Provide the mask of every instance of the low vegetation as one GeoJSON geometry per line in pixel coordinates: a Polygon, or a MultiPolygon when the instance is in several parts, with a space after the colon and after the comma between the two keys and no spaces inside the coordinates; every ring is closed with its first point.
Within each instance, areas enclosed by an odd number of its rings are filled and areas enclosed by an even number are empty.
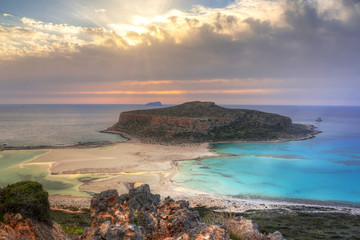
{"type": "Polygon", "coordinates": [[[360,216],[341,213],[319,212],[310,212],[305,209],[291,209],[290,211],[286,210],[256,210],[248,211],[241,215],[258,223],[260,232],[265,232],[280,231],[286,239],[293,239],[297,240],[306,239],[359,239],[360,233],[360,216]]]}
{"type": "Polygon", "coordinates": [[[293,124],[290,118],[276,114],[244,109],[232,109],[220,107],[210,102],[190,102],[172,107],[122,112],[118,123],[107,130],[124,133],[141,141],[146,142],[153,142],[166,144],[212,142],[242,140],[261,141],[265,141],[277,139],[296,139],[308,137],[317,133],[313,128],[303,125],[293,124]]]}
{"type": "MultiPolygon", "coordinates": [[[[277,231],[281,232],[285,239],[290,240],[317,239],[359,239],[360,233],[360,216],[342,213],[318,212],[311,212],[312,209],[300,208],[302,209],[288,209],[284,210],[280,209],[272,210],[250,210],[240,214],[236,214],[228,212],[217,212],[218,209],[202,207],[200,206],[193,209],[198,210],[203,221],[209,224],[217,222],[226,222],[230,219],[241,216],[258,224],[260,233],[269,233],[277,231]]],[[[243,238],[237,238],[233,235],[231,239],[245,239],[243,238]]]]}
{"type": "MultiPolygon", "coordinates": [[[[295,207],[286,209],[260,210],[250,210],[240,214],[230,212],[217,212],[218,209],[199,206],[193,209],[198,211],[203,221],[208,224],[223,223],[227,225],[231,239],[238,240],[243,240],[252,239],[259,240],[263,238],[259,235],[253,236],[245,235],[237,227],[231,228],[231,220],[241,216],[258,224],[260,232],[264,234],[280,231],[286,239],[359,239],[360,233],[360,216],[342,213],[327,212],[333,209],[318,209],[302,207],[295,207]]],[[[70,236],[83,234],[84,228],[91,226],[90,209],[81,209],[81,211],[73,212],[50,210],[48,198],[48,193],[44,191],[42,185],[38,183],[30,181],[16,183],[0,189],[0,212],[2,217],[6,212],[19,213],[26,218],[33,218],[45,222],[53,220],[60,224],[65,232],[70,236]]]]}
{"type": "Polygon", "coordinates": [[[213,211],[216,209],[209,209],[202,207],[198,207],[193,210],[197,210],[200,213],[202,220],[204,223],[212,225],[212,224],[221,223],[226,224],[227,228],[228,229],[226,229],[229,234],[231,239],[234,240],[266,240],[266,237],[255,233],[253,234],[244,232],[244,229],[237,226],[235,227],[232,223],[231,225],[232,220],[235,220],[238,215],[238,214],[230,212],[219,212],[213,211]]]}
{"type": "Polygon", "coordinates": [[[7,212],[16,213],[20,213],[23,217],[36,219],[40,221],[47,222],[51,220],[49,211],[50,205],[48,199],[48,194],[43,188],[41,184],[36,182],[30,181],[24,181],[13,184],[7,186],[7,187],[0,189],[0,211],[2,216],[7,212]]]}
{"type": "Polygon", "coordinates": [[[90,210],[88,209],[81,209],[81,211],[79,212],[70,212],[55,210],[51,210],[50,213],[52,219],[56,222],[61,225],[62,228],[67,235],[72,236],[76,233],[79,235],[81,235],[86,227],[90,227],[91,223],[90,210]]]}

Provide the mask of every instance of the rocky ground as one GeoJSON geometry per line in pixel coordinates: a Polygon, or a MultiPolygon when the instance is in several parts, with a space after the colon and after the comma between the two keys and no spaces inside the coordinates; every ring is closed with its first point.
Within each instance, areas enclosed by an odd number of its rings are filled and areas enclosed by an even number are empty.
{"type": "Polygon", "coordinates": [[[110,190],[97,194],[92,198],[90,210],[73,208],[66,211],[52,210],[51,215],[55,221],[45,222],[23,217],[17,213],[6,213],[0,223],[0,239],[27,239],[31,240],[66,239],[80,240],[91,239],[210,239],[285,239],[342,239],[360,239],[359,225],[360,221],[360,216],[346,211],[338,212],[333,207],[289,205],[283,208],[248,210],[238,213],[231,212],[231,207],[226,213],[223,208],[212,206],[203,207],[200,202],[195,206],[191,207],[188,201],[182,200],[175,200],[169,197],[161,199],[159,195],[152,194],[148,185],[144,185],[131,190],[126,194],[119,195],[116,190],[110,190]]]}
{"type": "Polygon", "coordinates": [[[265,236],[257,230],[257,226],[250,221],[243,218],[238,218],[230,219],[226,222],[216,223],[212,225],[208,225],[201,222],[199,213],[189,209],[189,203],[183,200],[175,201],[169,197],[160,202],[160,195],[151,194],[149,186],[145,184],[135,189],[130,190],[129,194],[124,194],[119,196],[116,190],[109,190],[96,195],[92,198],[91,205],[91,214],[92,220],[91,227],[85,229],[84,233],[80,236],[75,236],[75,238],[83,240],[92,239],[131,239],[135,240],[139,239],[183,239],[216,239],[221,240],[230,239],[259,239],[278,240],[283,239],[281,233],[277,232],[265,236]]]}
{"type": "Polygon", "coordinates": [[[13,213],[6,213],[4,216],[3,222],[0,222],[0,239],[5,240],[70,240],[69,236],[65,234],[60,225],[53,221],[49,223],[42,222],[31,218],[24,219],[20,213],[15,214],[13,213]]]}
{"type": "MultiPolygon", "coordinates": [[[[75,240],[91,240],[96,239],[103,240],[112,239],[141,240],[150,239],[157,240],[164,239],[171,240],[210,239],[217,240],[240,239],[269,240],[280,240],[284,239],[279,231],[265,235],[259,232],[257,225],[241,217],[229,218],[225,221],[208,224],[201,222],[199,212],[189,209],[189,202],[182,200],[176,201],[169,197],[161,201],[159,195],[151,193],[149,185],[145,184],[137,188],[130,190],[128,194],[119,195],[116,190],[108,190],[94,195],[91,201],[91,206],[90,210],[91,218],[91,225],[83,230],[81,229],[75,229],[76,233],[71,237],[75,240]]],[[[0,222],[0,239],[13,240],[66,240],[71,239],[65,233],[58,223],[51,221],[44,221],[31,217],[23,218],[20,213],[5,213],[3,222],[0,222]]]]}

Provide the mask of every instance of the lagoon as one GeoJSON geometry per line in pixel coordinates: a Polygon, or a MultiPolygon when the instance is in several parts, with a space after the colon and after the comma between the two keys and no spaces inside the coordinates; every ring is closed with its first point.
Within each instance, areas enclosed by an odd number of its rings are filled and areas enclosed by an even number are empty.
{"type": "MultiPolygon", "coordinates": [[[[300,199],[360,203],[360,136],[360,107],[284,106],[245,106],[237,105],[224,107],[245,108],[277,113],[291,117],[294,122],[314,124],[323,132],[311,140],[273,143],[238,143],[216,144],[212,147],[217,152],[237,155],[226,157],[208,158],[199,160],[181,161],[178,165],[180,171],[174,176],[173,180],[182,186],[211,193],[252,198],[300,199]],[[319,117],[323,118],[323,122],[314,122],[319,117]]],[[[147,108],[139,105],[0,105],[0,143],[18,146],[48,144],[69,144],[88,141],[123,141],[122,137],[98,132],[115,123],[120,112],[136,109],[147,108]]],[[[84,192],[79,192],[77,188],[84,179],[111,177],[109,174],[95,174],[49,175],[49,169],[51,162],[28,164],[30,160],[37,156],[48,153],[46,151],[2,151],[0,155],[0,185],[5,186],[16,181],[25,180],[35,180],[41,182],[51,194],[89,195],[84,192]]]]}
{"type": "Polygon", "coordinates": [[[356,107],[296,107],[298,111],[291,107],[270,107],[260,106],[262,110],[271,108],[273,112],[277,112],[291,117],[298,122],[316,124],[318,128],[324,132],[309,140],[273,143],[244,143],[214,144],[214,150],[221,153],[233,154],[237,156],[204,159],[193,161],[179,162],[179,172],[174,178],[176,182],[191,188],[221,195],[229,195],[253,198],[300,199],[360,203],[360,129],[358,125],[358,120],[360,116],[360,108],[356,107]],[[322,123],[314,122],[318,115],[325,119],[322,123]]]}

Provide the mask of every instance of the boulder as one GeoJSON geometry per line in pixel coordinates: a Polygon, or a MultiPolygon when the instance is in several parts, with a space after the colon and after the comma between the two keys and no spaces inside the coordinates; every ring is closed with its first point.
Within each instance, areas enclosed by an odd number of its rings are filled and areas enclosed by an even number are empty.
{"type": "Polygon", "coordinates": [[[4,216],[4,222],[0,224],[0,239],[7,240],[60,240],[71,240],[63,231],[60,225],[53,221],[49,222],[38,221],[38,220],[31,218],[24,219],[20,213],[15,214],[13,213],[6,213],[4,216]]]}
{"type": "Polygon", "coordinates": [[[181,200],[176,201],[169,197],[160,202],[160,196],[151,193],[149,185],[145,184],[137,188],[133,189],[127,194],[119,196],[116,190],[110,190],[94,195],[91,204],[91,210],[92,222],[91,227],[85,229],[82,235],[77,237],[77,239],[85,240],[102,239],[100,240],[115,239],[141,240],[146,239],[158,240],[162,239],[171,240],[184,240],[199,239],[222,240],[230,240],[230,234],[247,238],[243,239],[282,240],[282,235],[278,232],[265,236],[258,231],[257,225],[243,218],[230,219],[228,222],[211,225],[207,225],[202,223],[198,212],[189,209],[189,202],[181,200]]]}
{"type": "Polygon", "coordinates": [[[189,209],[189,203],[185,201],[175,201],[169,197],[160,203],[160,196],[151,193],[149,185],[145,184],[135,189],[130,190],[129,194],[124,194],[119,196],[116,190],[110,190],[94,195],[91,204],[91,209],[92,223],[90,228],[86,228],[83,234],[77,238],[85,240],[96,239],[130,239],[134,240],[143,239],[215,239],[229,239],[225,229],[217,225],[209,226],[201,223],[200,217],[197,211],[193,211],[189,209]]]}

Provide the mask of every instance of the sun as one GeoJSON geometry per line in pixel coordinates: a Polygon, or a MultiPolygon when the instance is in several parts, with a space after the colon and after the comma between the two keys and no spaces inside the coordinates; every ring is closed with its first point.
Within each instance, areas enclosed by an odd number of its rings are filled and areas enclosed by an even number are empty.
{"type": "Polygon", "coordinates": [[[133,38],[136,34],[140,35],[149,32],[149,26],[153,23],[165,23],[169,21],[166,16],[171,9],[171,1],[163,0],[139,0],[135,1],[106,1],[101,5],[92,7],[91,18],[95,25],[100,26],[108,31],[112,31],[128,40],[131,45],[135,44],[139,41],[133,38]],[[132,33],[130,37],[128,37],[128,33],[132,33]]]}

